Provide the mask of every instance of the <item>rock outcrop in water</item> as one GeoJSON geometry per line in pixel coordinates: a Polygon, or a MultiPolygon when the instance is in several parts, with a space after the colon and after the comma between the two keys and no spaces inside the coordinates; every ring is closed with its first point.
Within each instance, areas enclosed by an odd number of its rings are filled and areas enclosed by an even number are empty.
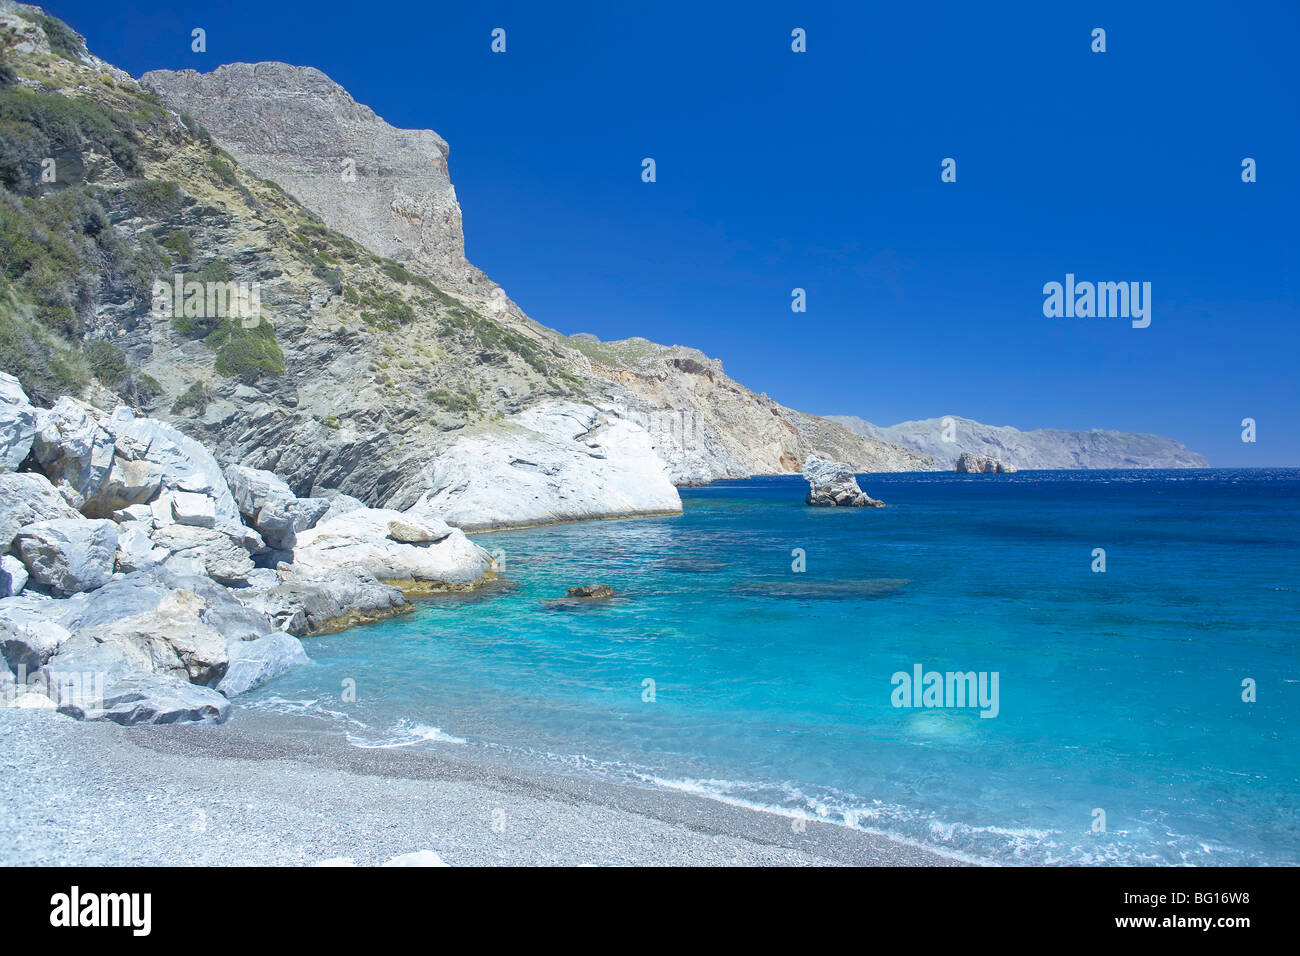
{"type": "Polygon", "coordinates": [[[4,558],[0,597],[0,704],[55,709],[75,717],[130,722],[223,721],[229,713],[228,700],[308,660],[298,637],[400,613],[408,607],[403,593],[475,586],[488,575],[493,561],[486,552],[438,518],[292,495],[275,475],[232,464],[224,473],[208,450],[166,425],[120,408],[111,414],[63,397],[49,410],[34,408],[13,379],[0,374],[0,387],[13,420],[32,420],[33,454],[0,470],[0,550],[4,558]]]}
{"type": "Polygon", "coordinates": [[[980,474],[1005,473],[1016,473],[1017,468],[996,458],[974,455],[970,453],[963,453],[958,459],[955,465],[955,472],[960,473],[980,474]]]}
{"type": "Polygon", "coordinates": [[[1159,436],[1102,430],[1072,431],[1049,429],[1022,431],[1012,427],[991,426],[957,416],[906,422],[883,429],[860,418],[845,416],[827,416],[860,434],[902,446],[932,458],[939,468],[954,468],[962,454],[995,458],[1021,469],[1208,468],[1207,460],[1175,440],[1159,436]]]}
{"type": "Polygon", "coordinates": [[[807,460],[803,468],[803,476],[809,483],[810,489],[806,497],[806,504],[816,506],[863,507],[883,507],[885,503],[872,498],[860,489],[853,471],[846,463],[825,461],[814,457],[807,460]]]}

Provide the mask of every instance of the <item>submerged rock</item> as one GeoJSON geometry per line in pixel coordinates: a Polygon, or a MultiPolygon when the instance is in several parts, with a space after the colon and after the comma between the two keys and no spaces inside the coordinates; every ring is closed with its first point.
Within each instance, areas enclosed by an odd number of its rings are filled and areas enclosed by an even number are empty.
{"type": "Polygon", "coordinates": [[[884,502],[873,499],[861,490],[850,466],[844,463],[826,461],[816,457],[809,457],[803,466],[803,477],[809,482],[810,490],[805,500],[808,505],[821,506],[871,507],[884,507],[884,502]]]}
{"type": "Polygon", "coordinates": [[[606,599],[614,596],[615,592],[612,587],[602,584],[584,585],[567,589],[567,596],[571,598],[586,599],[606,599]]]}

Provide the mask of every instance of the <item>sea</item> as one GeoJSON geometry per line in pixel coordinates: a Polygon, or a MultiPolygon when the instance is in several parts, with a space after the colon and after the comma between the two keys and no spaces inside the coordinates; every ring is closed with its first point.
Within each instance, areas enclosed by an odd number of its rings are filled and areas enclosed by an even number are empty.
{"type": "Polygon", "coordinates": [[[1029,472],[1006,475],[894,474],[858,476],[862,487],[886,508],[809,508],[799,477],[756,478],[682,490],[683,515],[582,522],[474,536],[503,566],[495,581],[478,592],[430,598],[404,617],[304,641],[312,661],[239,700],[243,707],[315,716],[354,745],[545,763],[557,772],[680,791],[789,818],[795,830],[813,819],[897,838],[967,861],[994,864],[1296,865],[1300,849],[1300,469],[1029,472]],[[568,600],[568,587],[606,583],[617,593],[608,600],[568,600]]]}

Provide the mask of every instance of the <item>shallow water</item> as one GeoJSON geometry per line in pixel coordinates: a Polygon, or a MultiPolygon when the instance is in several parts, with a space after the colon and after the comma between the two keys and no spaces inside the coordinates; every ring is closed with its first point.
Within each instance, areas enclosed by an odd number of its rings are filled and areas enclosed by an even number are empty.
{"type": "Polygon", "coordinates": [[[255,707],[322,713],[357,746],[407,746],[539,755],[572,772],[613,775],[883,832],[970,857],[1008,863],[1300,863],[1300,747],[1300,651],[1300,470],[1023,473],[1008,476],[882,475],[862,478],[863,489],[889,503],[885,509],[813,509],[801,503],[806,484],[796,478],[759,479],[684,490],[682,517],[589,522],[475,537],[486,548],[505,552],[505,576],[482,593],[424,601],[414,615],[306,642],[312,662],[244,699],[255,707]],[[923,670],[998,673],[997,717],[970,707],[894,707],[892,676],[923,670]],[[609,602],[561,602],[569,585],[610,583],[621,595],[609,602]],[[1094,548],[1106,549],[1106,573],[1092,572],[1094,548]],[[1242,702],[1246,678],[1257,682],[1257,702],[1242,702]],[[347,681],[355,681],[356,701],[342,699],[347,681]]]}

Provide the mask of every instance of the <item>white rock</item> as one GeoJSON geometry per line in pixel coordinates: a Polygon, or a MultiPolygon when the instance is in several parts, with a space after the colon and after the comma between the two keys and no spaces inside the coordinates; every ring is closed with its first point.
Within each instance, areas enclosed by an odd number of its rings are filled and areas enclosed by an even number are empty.
{"type": "Polygon", "coordinates": [[[225,585],[241,586],[247,583],[247,575],[255,569],[248,551],[235,539],[220,530],[178,524],[174,524],[154,530],[151,538],[154,545],[167,551],[171,556],[164,562],[167,568],[183,574],[182,562],[196,561],[201,569],[199,573],[204,574],[225,585]]]}
{"type": "Polygon", "coordinates": [[[23,563],[16,557],[9,555],[4,555],[0,560],[0,597],[15,596],[21,594],[27,583],[29,575],[23,563]]]}
{"type": "Polygon", "coordinates": [[[558,402],[536,406],[479,433],[462,436],[434,460],[419,480],[428,488],[407,514],[440,516],[452,525],[470,530],[498,527],[518,527],[560,521],[614,516],[680,513],[682,504],[665,465],[653,449],[648,433],[639,425],[588,405],[558,402]]]}
{"type": "Polygon", "coordinates": [[[292,572],[306,578],[324,577],[342,568],[361,568],[382,582],[413,582],[450,585],[469,585],[481,580],[491,565],[491,554],[468,540],[461,531],[449,527],[439,519],[407,514],[386,509],[364,509],[352,511],[320,523],[301,534],[293,554],[292,572]],[[392,540],[389,526],[397,522],[410,533],[426,537],[429,543],[415,544],[392,540]]]}
{"type": "Polygon", "coordinates": [[[13,471],[18,468],[30,452],[36,432],[37,420],[37,411],[30,403],[17,378],[7,373],[0,373],[0,470],[13,471]]]}
{"type": "Polygon", "coordinates": [[[72,508],[44,476],[36,473],[16,473],[0,472],[0,554],[8,550],[14,538],[22,527],[38,521],[57,519],[78,519],[82,517],[79,512],[72,508]]]}
{"type": "MultiPolygon", "coordinates": [[[[126,459],[147,461],[159,470],[164,491],[207,495],[213,501],[214,527],[235,535],[243,535],[243,525],[238,508],[216,460],[205,447],[168,424],[153,419],[136,417],[131,410],[123,407],[115,410],[112,415],[102,420],[102,424],[115,440],[117,454],[126,459]]],[[[159,520],[165,524],[174,519],[167,513],[159,520]]]]}
{"type": "Polygon", "coordinates": [[[178,491],[171,494],[170,503],[172,516],[176,524],[210,529],[216,526],[216,512],[214,499],[204,494],[178,491]]]}
{"type": "Polygon", "coordinates": [[[57,519],[31,524],[22,529],[15,540],[15,546],[30,574],[30,582],[47,588],[56,594],[63,595],[92,590],[107,584],[112,575],[117,548],[117,525],[109,520],[57,519]]]}
{"type": "Polygon", "coordinates": [[[155,545],[148,531],[146,521],[119,525],[118,548],[115,567],[118,572],[128,573],[144,570],[155,566],[167,559],[170,554],[168,550],[155,545]]]}
{"type": "Polygon", "coordinates": [[[37,412],[37,429],[32,450],[43,471],[72,506],[79,509],[98,492],[106,480],[113,464],[113,439],[96,421],[94,408],[64,395],[51,409],[37,412]]]}

